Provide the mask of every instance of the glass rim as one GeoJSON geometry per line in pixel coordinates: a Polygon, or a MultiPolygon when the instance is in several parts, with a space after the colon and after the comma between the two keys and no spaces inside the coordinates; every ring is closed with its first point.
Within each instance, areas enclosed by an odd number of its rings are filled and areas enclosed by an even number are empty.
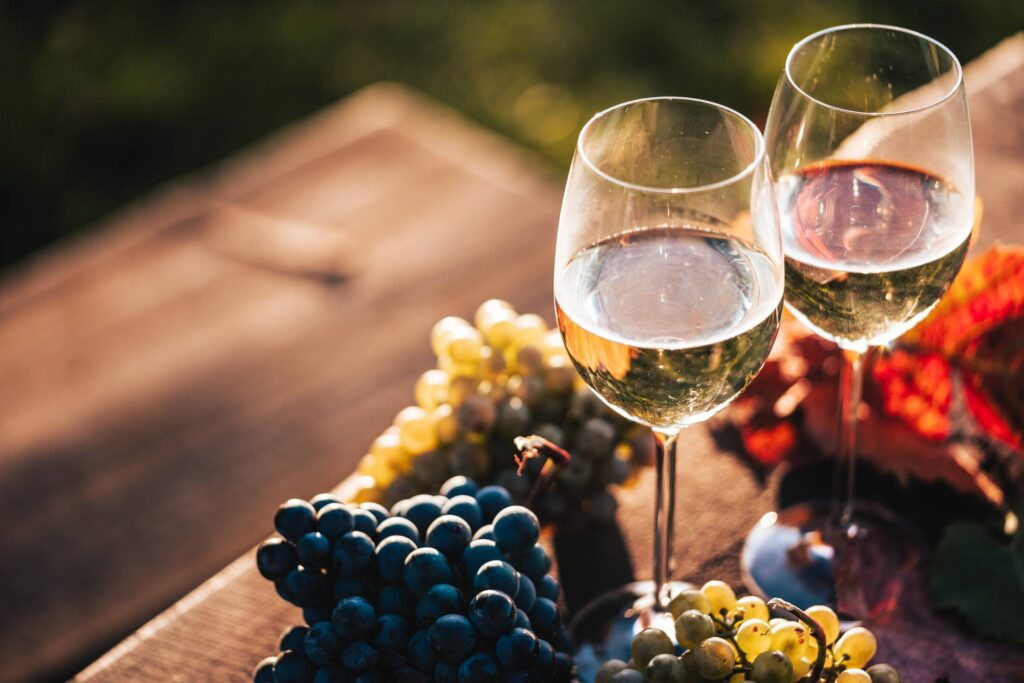
{"type": "Polygon", "coordinates": [[[763,162],[765,155],[765,144],[761,131],[748,117],[729,107],[705,99],[677,96],[654,96],[626,101],[609,107],[594,114],[581,129],[576,146],[576,154],[591,172],[611,183],[628,189],[647,193],[670,194],[676,195],[708,191],[727,186],[736,182],[751,174],[763,162]],[[748,127],[753,132],[755,147],[752,161],[740,171],[725,179],[707,184],[683,187],[660,187],[637,184],[619,178],[603,170],[589,158],[583,147],[585,137],[588,131],[598,120],[615,111],[629,106],[652,102],[686,102],[705,105],[733,116],[748,127]]]}
{"type": "Polygon", "coordinates": [[[785,77],[791,86],[804,97],[818,105],[837,112],[867,117],[880,117],[913,114],[929,110],[939,106],[954,96],[960,89],[963,83],[963,68],[953,51],[937,40],[917,31],[893,25],[874,23],[850,23],[826,28],[810,34],[794,44],[786,58],[784,70],[785,77]],[[938,48],[949,57],[956,73],[955,81],[947,92],[933,101],[920,106],[888,112],[880,111],[863,111],[845,108],[831,104],[811,95],[798,85],[791,72],[791,64],[796,54],[809,43],[825,35],[856,29],[885,29],[919,38],[938,48]]]}

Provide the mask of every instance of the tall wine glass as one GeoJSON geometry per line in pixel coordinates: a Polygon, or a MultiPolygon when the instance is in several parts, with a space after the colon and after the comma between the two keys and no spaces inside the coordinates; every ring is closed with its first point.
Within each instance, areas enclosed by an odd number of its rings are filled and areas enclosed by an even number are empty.
{"type": "Polygon", "coordinates": [[[806,505],[767,515],[750,534],[742,557],[750,587],[805,605],[816,602],[836,604],[838,588],[840,611],[856,619],[877,614],[891,606],[918,554],[911,532],[883,510],[853,503],[857,417],[866,352],[889,343],[924,318],[948,288],[966,256],[973,221],[974,175],[969,119],[960,63],[946,47],[919,33],[896,27],[864,24],[833,27],[805,38],[790,51],[772,103],[765,135],[779,205],[784,247],[787,308],[815,333],[838,344],[846,356],[840,382],[836,491],[832,505],[806,505]]]}
{"type": "Polygon", "coordinates": [[[775,338],[781,314],[783,282],[778,216],[758,128],[737,112],[703,100],[664,97],[627,102],[597,114],[582,129],[565,190],[558,231],[554,277],[556,316],[566,349],[582,378],[608,406],[631,420],[654,428],[659,443],[655,503],[654,580],[630,585],[591,604],[578,615],[573,627],[578,644],[604,646],[598,656],[628,658],[629,638],[636,629],[664,624],[667,601],[681,586],[671,584],[670,567],[675,475],[675,440],[681,429],[716,414],[744,389],[761,368],[775,338]]]}

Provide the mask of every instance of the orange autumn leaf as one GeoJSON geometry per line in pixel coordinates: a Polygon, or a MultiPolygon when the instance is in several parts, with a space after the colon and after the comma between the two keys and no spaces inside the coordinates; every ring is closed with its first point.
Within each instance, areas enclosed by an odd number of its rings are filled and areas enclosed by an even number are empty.
{"type": "Polygon", "coordinates": [[[990,436],[1016,447],[1021,447],[1024,422],[1024,247],[996,246],[967,262],[943,299],[929,316],[900,340],[892,352],[878,358],[874,366],[874,375],[882,390],[884,411],[900,418],[923,436],[940,441],[950,436],[953,386],[955,381],[961,381],[967,409],[979,427],[990,436]]]}

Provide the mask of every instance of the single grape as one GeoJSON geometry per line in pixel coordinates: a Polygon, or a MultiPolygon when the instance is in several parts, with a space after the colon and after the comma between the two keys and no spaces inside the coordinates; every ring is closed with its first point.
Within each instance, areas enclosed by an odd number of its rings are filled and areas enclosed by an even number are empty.
{"type": "Polygon", "coordinates": [[[463,660],[473,649],[477,643],[476,633],[470,622],[465,616],[457,614],[447,614],[438,619],[428,628],[428,637],[431,646],[442,660],[452,663],[457,663],[463,660]]]}
{"type": "Polygon", "coordinates": [[[438,661],[435,666],[432,679],[433,683],[458,683],[458,670],[459,664],[445,661],[438,661]]]}
{"type": "Polygon", "coordinates": [[[343,648],[343,643],[330,622],[325,621],[311,625],[304,639],[304,651],[310,660],[319,666],[329,665],[337,661],[343,648]]]}
{"type": "Polygon", "coordinates": [[[295,546],[291,543],[280,538],[271,538],[260,545],[256,554],[256,562],[258,570],[263,577],[270,580],[282,579],[298,565],[298,558],[295,546]]]}
{"type": "Polygon", "coordinates": [[[432,414],[417,406],[410,406],[399,412],[395,422],[399,430],[399,442],[403,451],[415,456],[434,449],[438,446],[438,436],[436,426],[432,414]]]}
{"type": "Polygon", "coordinates": [[[501,679],[501,673],[497,663],[493,657],[484,653],[478,653],[463,661],[458,670],[458,683],[498,683],[501,679]]]}
{"type": "Polygon", "coordinates": [[[711,603],[705,595],[697,590],[690,589],[682,591],[673,597],[669,604],[669,609],[675,619],[686,611],[691,610],[695,610],[703,614],[709,614],[711,611],[711,603]]]}
{"type": "Polygon", "coordinates": [[[302,499],[290,499],[278,507],[275,514],[274,525],[277,532],[287,540],[294,543],[303,535],[316,529],[316,510],[312,505],[302,499]]]}
{"type": "Polygon", "coordinates": [[[527,612],[521,609],[517,608],[516,611],[514,626],[520,628],[524,628],[530,630],[534,630],[528,616],[527,612]]]}
{"type": "Polygon", "coordinates": [[[674,645],[666,633],[660,629],[654,628],[647,628],[635,635],[631,645],[632,660],[640,670],[646,669],[648,663],[655,655],[673,653],[674,645]]]}
{"type": "Polygon", "coordinates": [[[349,640],[370,635],[376,625],[376,613],[373,606],[362,597],[351,597],[341,600],[335,608],[332,615],[332,623],[336,632],[344,639],[349,640]]]}
{"type": "Polygon", "coordinates": [[[621,485],[628,479],[631,472],[631,468],[628,461],[616,455],[610,458],[598,468],[598,477],[602,483],[607,484],[621,485]]]}
{"type": "Polygon", "coordinates": [[[470,323],[462,318],[454,316],[447,316],[438,321],[431,330],[430,335],[430,340],[432,349],[436,356],[440,356],[447,353],[447,346],[449,342],[449,338],[452,333],[465,327],[470,327],[470,323]]]}
{"type": "Polygon", "coordinates": [[[522,553],[512,556],[509,561],[517,570],[533,579],[537,580],[544,576],[550,571],[551,565],[551,561],[548,555],[542,546],[535,545],[522,553]]]}
{"type": "Polygon", "coordinates": [[[545,574],[535,585],[537,592],[538,598],[544,598],[555,603],[559,599],[560,593],[560,586],[557,580],[549,574],[545,574]]]}
{"type": "Polygon", "coordinates": [[[498,403],[497,407],[494,431],[497,436],[504,439],[511,439],[522,434],[528,429],[530,422],[530,410],[520,398],[514,396],[498,403]]]}
{"type": "Polygon", "coordinates": [[[532,511],[522,506],[509,506],[497,513],[492,522],[495,543],[506,553],[513,555],[527,551],[535,545],[539,539],[540,529],[539,521],[532,511]]]}
{"type": "Polygon", "coordinates": [[[477,394],[466,397],[455,410],[455,417],[459,428],[462,433],[485,433],[490,430],[496,418],[496,408],[490,398],[477,394]]]}
{"type": "Polygon", "coordinates": [[[863,668],[874,655],[877,649],[877,643],[874,634],[866,628],[858,626],[850,629],[838,638],[833,650],[836,663],[844,665],[848,668],[863,668]]]}
{"type": "Polygon", "coordinates": [[[757,619],[767,623],[771,619],[769,610],[764,600],[755,596],[746,596],[737,600],[736,611],[736,619],[741,620],[757,619]]]}
{"type": "Polygon", "coordinates": [[[511,631],[499,637],[495,646],[495,650],[499,663],[504,667],[511,670],[522,670],[531,664],[536,653],[537,647],[537,637],[533,632],[520,628],[513,628],[511,631]]]}
{"type": "Polygon", "coordinates": [[[839,673],[834,683],[873,683],[872,677],[865,671],[859,668],[849,668],[839,673]]]}
{"type": "Polygon", "coordinates": [[[614,676],[627,668],[627,663],[618,659],[613,659],[605,662],[600,666],[596,674],[595,683],[609,683],[614,676]]]}
{"type": "Polygon", "coordinates": [[[535,601],[533,608],[528,614],[536,632],[544,637],[554,634],[557,630],[560,624],[560,617],[557,606],[554,602],[546,598],[538,597],[535,601]]]}
{"type": "Polygon", "coordinates": [[[647,679],[644,673],[636,670],[627,668],[622,670],[614,675],[609,680],[613,683],[644,683],[647,679]]]}
{"type": "Polygon", "coordinates": [[[443,555],[435,549],[427,547],[414,550],[407,556],[404,567],[403,578],[408,588],[417,595],[425,592],[433,585],[439,583],[450,583],[454,577],[451,566],[443,555]]]}
{"type": "Polygon", "coordinates": [[[867,673],[870,678],[872,683],[901,683],[901,676],[895,668],[887,664],[875,664],[867,669],[867,673]]]}
{"type": "Polygon", "coordinates": [[[275,683],[273,669],[277,659],[276,657],[267,657],[259,662],[253,670],[253,683],[275,683]]]}
{"type": "Polygon", "coordinates": [[[373,638],[373,645],[378,648],[390,650],[396,652],[405,652],[408,643],[410,630],[408,622],[402,617],[391,614],[383,614],[378,618],[373,638]]]}
{"type": "Polygon", "coordinates": [[[280,637],[278,647],[280,651],[289,650],[304,650],[305,637],[309,629],[303,626],[293,626],[286,629],[280,637]]]}
{"type": "Polygon", "coordinates": [[[432,674],[436,663],[436,657],[433,650],[430,645],[427,630],[423,629],[418,631],[412,635],[409,641],[407,651],[409,661],[420,671],[426,674],[432,674]]]}
{"type": "Polygon", "coordinates": [[[717,618],[722,618],[730,616],[734,613],[737,603],[734,591],[729,585],[721,581],[713,580],[707,582],[700,590],[708,599],[711,604],[711,608],[710,613],[717,618]]]}
{"type": "Polygon", "coordinates": [[[329,503],[318,510],[316,522],[317,530],[327,538],[333,540],[355,529],[353,516],[344,505],[336,503],[329,503]]]}
{"type": "Polygon", "coordinates": [[[480,331],[470,326],[455,328],[447,335],[446,340],[447,347],[441,356],[447,355],[455,364],[471,364],[479,361],[480,353],[484,343],[484,338],[480,331]]]}
{"type": "Polygon", "coordinates": [[[515,603],[519,609],[528,612],[533,608],[537,597],[535,586],[531,579],[527,576],[519,574],[519,588],[514,600],[515,603]]]}
{"type": "Polygon", "coordinates": [[[504,555],[494,542],[489,540],[480,539],[471,541],[463,553],[462,558],[462,563],[465,576],[474,578],[482,566],[488,562],[493,561],[503,561],[504,555]]]}
{"type": "Polygon", "coordinates": [[[474,534],[473,540],[489,540],[493,542],[493,526],[490,524],[483,524],[474,534]]]}
{"type": "Polygon", "coordinates": [[[694,609],[690,609],[682,613],[675,621],[675,632],[678,643],[686,649],[693,649],[705,640],[713,636],[715,632],[714,622],[709,616],[694,609]]]}
{"type": "Polygon", "coordinates": [[[481,509],[475,498],[471,495],[460,494],[450,498],[442,509],[442,515],[454,515],[464,520],[472,531],[476,532],[482,525],[483,514],[481,509]]]}
{"type": "Polygon", "coordinates": [[[326,576],[318,570],[305,568],[300,566],[288,573],[283,581],[292,603],[300,607],[313,607],[317,605],[330,595],[331,586],[326,576]]]}
{"type": "Polygon", "coordinates": [[[513,598],[518,594],[520,580],[518,572],[507,562],[495,560],[487,562],[480,567],[473,579],[473,587],[476,592],[487,590],[497,590],[505,593],[513,598]]]}
{"type": "Polygon", "coordinates": [[[365,671],[374,667],[379,660],[379,654],[376,648],[375,648],[365,641],[358,640],[351,643],[344,649],[341,656],[344,666],[354,671],[365,671]]]}
{"type": "Polygon", "coordinates": [[[512,599],[505,593],[493,590],[480,591],[472,600],[469,609],[469,618],[476,629],[486,638],[494,638],[513,625],[516,618],[516,609],[512,599]]]}
{"type": "Polygon", "coordinates": [[[376,530],[378,523],[376,516],[364,509],[351,509],[351,513],[355,530],[363,533],[372,539],[376,539],[376,530]]]}
{"type": "Polygon", "coordinates": [[[441,515],[442,508],[434,497],[426,494],[420,494],[410,498],[408,506],[402,511],[402,515],[416,526],[421,538],[425,538],[426,533],[431,523],[441,515]]]}
{"type": "Polygon", "coordinates": [[[331,547],[330,540],[319,532],[315,531],[301,536],[296,543],[296,549],[299,561],[304,567],[322,569],[327,567],[330,561],[331,547]]]}
{"type": "Polygon", "coordinates": [[[316,668],[303,651],[295,650],[288,650],[279,654],[273,666],[274,683],[311,683],[315,674],[316,668]]]}
{"type": "Polygon", "coordinates": [[[332,553],[332,560],[334,566],[342,576],[354,576],[364,571],[373,563],[375,550],[374,542],[365,533],[358,531],[353,531],[343,535],[335,541],[332,553]]]}
{"type": "Polygon", "coordinates": [[[434,409],[440,405],[446,400],[450,379],[447,372],[439,369],[432,369],[423,373],[416,382],[414,389],[414,396],[417,404],[422,408],[429,411],[434,409]]]}
{"type": "Polygon", "coordinates": [[[685,680],[685,671],[678,657],[673,654],[658,654],[651,659],[646,668],[646,678],[649,683],[683,683],[685,680]]]}
{"type": "Polygon", "coordinates": [[[432,624],[439,618],[447,614],[464,614],[466,609],[464,598],[461,592],[453,586],[446,584],[435,584],[419,600],[416,607],[416,621],[419,626],[426,627],[432,624]]]}
{"type": "Polygon", "coordinates": [[[767,651],[771,648],[772,638],[769,626],[767,622],[757,618],[745,618],[737,630],[735,638],[737,644],[749,660],[753,660],[760,654],[767,651]]]}
{"type": "Polygon", "coordinates": [[[725,677],[731,672],[736,660],[736,654],[731,644],[723,638],[715,636],[705,640],[696,647],[694,653],[696,666],[699,673],[707,679],[719,679],[725,677]]]}
{"type": "Polygon", "coordinates": [[[476,483],[472,480],[464,476],[455,476],[446,481],[440,488],[440,494],[452,499],[461,495],[474,496],[479,489],[476,483]]]}
{"type": "Polygon", "coordinates": [[[788,657],[794,669],[799,667],[801,658],[805,655],[808,641],[812,639],[806,627],[802,623],[788,620],[770,627],[771,642],[770,647],[772,651],[781,651],[788,657]]]}
{"type": "Polygon", "coordinates": [[[770,650],[759,655],[754,659],[751,670],[751,679],[756,683],[790,683],[793,676],[793,668],[789,658],[782,652],[775,650],[770,650]]]}
{"type": "Polygon", "coordinates": [[[451,560],[458,560],[470,542],[472,535],[472,531],[469,524],[460,517],[453,515],[442,515],[432,522],[427,532],[426,539],[427,546],[435,548],[451,560]]]}
{"type": "Polygon", "coordinates": [[[825,637],[826,644],[830,645],[835,642],[839,635],[840,629],[840,623],[838,617],[832,609],[823,605],[816,605],[806,609],[806,614],[818,624],[821,628],[825,637]]]}
{"type": "Polygon", "coordinates": [[[393,536],[397,536],[406,538],[418,545],[420,540],[420,536],[418,530],[414,524],[407,519],[400,517],[391,517],[379,523],[377,527],[377,537],[381,543],[386,539],[393,536]]]}
{"type": "Polygon", "coordinates": [[[397,584],[383,586],[378,593],[376,604],[378,614],[392,614],[408,618],[412,616],[416,603],[415,596],[403,585],[397,584]]]}
{"type": "Polygon", "coordinates": [[[513,501],[507,490],[499,486],[486,486],[479,490],[475,496],[477,501],[480,506],[483,517],[484,524],[490,524],[496,515],[501,511],[511,505],[513,501]]]}
{"type": "Polygon", "coordinates": [[[595,459],[603,459],[611,455],[615,442],[615,428],[606,420],[599,418],[591,418],[583,424],[576,436],[574,450],[584,457],[595,459]]]}

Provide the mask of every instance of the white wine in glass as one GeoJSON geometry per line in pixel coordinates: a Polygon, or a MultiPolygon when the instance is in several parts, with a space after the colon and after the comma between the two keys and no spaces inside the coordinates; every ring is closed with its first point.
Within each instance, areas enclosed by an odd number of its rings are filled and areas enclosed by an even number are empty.
{"type": "Polygon", "coordinates": [[[559,224],[554,275],[556,314],[566,350],[583,379],[606,404],[627,418],[654,428],[659,446],[655,500],[653,581],[634,583],[597,599],[578,613],[570,627],[580,653],[581,679],[588,680],[587,664],[613,658],[628,659],[631,635],[648,626],[663,627],[674,636],[666,608],[670,599],[684,585],[671,582],[672,528],[674,516],[675,440],[681,429],[711,417],[739,394],[760,370],[774,342],[782,310],[783,266],[777,209],[759,130],[736,112],[709,102],[684,98],[656,98],[624,103],[598,114],[583,127],[567,183],[559,224]]]}
{"type": "Polygon", "coordinates": [[[893,341],[925,317],[949,287],[966,257],[973,223],[974,171],[969,117],[960,64],[948,49],[922,34],[891,26],[865,24],[834,27],[806,37],[792,48],[771,105],[765,135],[779,206],[784,251],[787,308],[816,334],[835,342],[844,352],[845,362],[841,376],[835,488],[831,502],[806,504],[767,514],[749,535],[741,558],[747,584],[756,591],[781,597],[800,606],[826,602],[848,618],[876,617],[893,608],[919,556],[915,532],[881,507],[854,503],[856,429],[866,352],[893,341]]]}

